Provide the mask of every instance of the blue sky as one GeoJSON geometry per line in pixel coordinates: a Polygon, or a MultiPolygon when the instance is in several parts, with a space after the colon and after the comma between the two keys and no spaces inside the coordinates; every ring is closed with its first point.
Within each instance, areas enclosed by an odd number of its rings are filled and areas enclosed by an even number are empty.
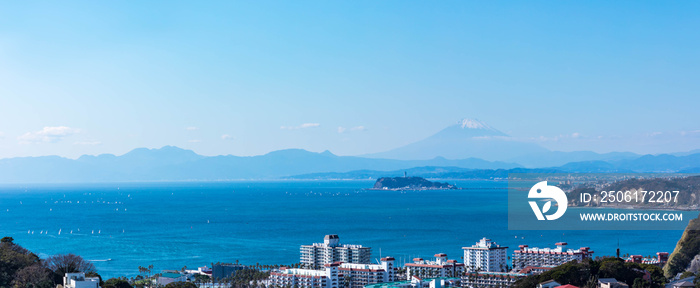
{"type": "Polygon", "coordinates": [[[180,146],[205,155],[256,155],[283,148],[302,148],[313,151],[329,150],[339,155],[357,155],[382,151],[420,140],[465,117],[477,118],[517,138],[532,141],[554,150],[631,151],[639,153],[677,152],[700,148],[700,72],[700,2],[692,1],[511,1],[253,1],[245,2],[111,1],[14,2],[0,4],[0,157],[51,155],[76,157],[82,154],[123,153],[138,147],[180,146]]]}

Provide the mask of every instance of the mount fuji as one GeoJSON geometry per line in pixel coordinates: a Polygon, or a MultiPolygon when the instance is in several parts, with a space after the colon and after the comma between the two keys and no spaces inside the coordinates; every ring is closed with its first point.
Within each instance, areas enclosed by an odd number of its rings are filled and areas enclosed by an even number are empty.
{"type": "Polygon", "coordinates": [[[551,151],[535,143],[524,142],[514,138],[476,119],[463,119],[427,138],[389,151],[365,155],[363,157],[374,158],[397,159],[403,160],[430,159],[438,157],[453,159],[477,158],[492,161],[501,161],[517,163],[526,167],[551,167],[563,165],[570,162],[589,161],[614,161],[632,159],[641,156],[630,152],[614,152],[601,154],[589,151],[575,151],[571,152],[551,151]]]}
{"type": "Polygon", "coordinates": [[[550,152],[545,148],[533,143],[517,141],[508,135],[476,119],[463,119],[425,139],[389,151],[366,155],[365,157],[409,160],[407,159],[431,159],[437,157],[443,157],[449,159],[461,159],[473,157],[488,160],[501,160],[517,158],[550,152]]]}

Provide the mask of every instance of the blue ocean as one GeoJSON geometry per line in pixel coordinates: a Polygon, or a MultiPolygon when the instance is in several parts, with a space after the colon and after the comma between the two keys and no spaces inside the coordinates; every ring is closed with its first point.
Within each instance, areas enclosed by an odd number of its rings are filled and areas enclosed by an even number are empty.
{"type": "Polygon", "coordinates": [[[299,261],[299,245],[323,241],[324,234],[339,234],[341,243],[358,244],[372,247],[373,258],[392,256],[402,263],[416,257],[430,258],[437,253],[447,253],[449,258],[461,261],[462,247],[472,245],[484,236],[510,248],[509,253],[520,244],[542,247],[553,247],[555,242],[565,241],[573,248],[588,246],[599,256],[614,254],[619,242],[621,253],[652,255],[659,251],[672,252],[683,231],[509,231],[507,221],[507,183],[495,181],[450,181],[469,190],[422,191],[373,191],[364,189],[372,186],[374,181],[274,181],[270,182],[212,182],[87,184],[12,186],[0,186],[0,236],[11,236],[19,244],[44,257],[60,253],[74,253],[94,262],[102,277],[136,276],[139,266],[154,265],[155,270],[193,268],[219,262],[238,262],[244,264],[291,264],[299,261]]]}

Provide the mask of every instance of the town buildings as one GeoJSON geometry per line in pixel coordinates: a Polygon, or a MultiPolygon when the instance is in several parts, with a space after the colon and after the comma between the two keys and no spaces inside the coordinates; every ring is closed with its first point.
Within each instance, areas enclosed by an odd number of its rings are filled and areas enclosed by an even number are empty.
{"type": "Polygon", "coordinates": [[[268,287],[288,287],[309,288],[313,287],[324,288],[339,288],[343,283],[340,282],[339,271],[339,267],[341,263],[333,263],[324,265],[325,269],[323,270],[307,269],[303,268],[299,269],[283,268],[278,271],[274,271],[270,272],[270,277],[268,283],[268,287]]]}
{"type": "Polygon", "coordinates": [[[311,245],[302,245],[300,251],[300,261],[304,266],[305,268],[316,269],[321,269],[324,265],[338,262],[364,264],[369,264],[371,260],[371,248],[360,245],[340,244],[338,235],[325,235],[323,243],[315,243],[311,245]]]}
{"type": "Polygon", "coordinates": [[[365,285],[395,281],[395,277],[396,271],[394,265],[395,258],[390,257],[381,258],[380,264],[368,264],[346,263],[337,262],[324,265],[324,270],[306,269],[295,269],[283,268],[278,271],[271,271],[268,286],[295,287],[316,287],[331,288],[335,287],[356,288],[363,288],[365,285]]]}
{"type": "Polygon", "coordinates": [[[631,262],[643,264],[648,264],[655,265],[661,267],[665,265],[668,260],[669,254],[668,252],[657,252],[655,257],[644,257],[641,255],[631,255],[627,260],[626,258],[626,262],[631,262]]]}
{"type": "Polygon", "coordinates": [[[97,277],[85,277],[85,273],[66,273],[63,279],[63,288],[98,288],[100,279],[97,277]]]}
{"type": "Polygon", "coordinates": [[[557,248],[544,248],[528,247],[528,245],[519,245],[520,250],[515,250],[512,257],[513,265],[513,270],[520,271],[528,266],[541,267],[554,267],[575,260],[581,261],[582,260],[590,257],[594,252],[589,250],[589,247],[582,247],[576,250],[570,249],[566,249],[567,243],[565,242],[556,243],[557,248]]]}
{"type": "Polygon", "coordinates": [[[486,238],[482,238],[480,241],[470,247],[463,247],[464,253],[464,263],[467,271],[507,272],[508,268],[507,259],[507,247],[501,246],[486,238]]]}
{"type": "Polygon", "coordinates": [[[342,263],[339,268],[342,277],[346,288],[361,288],[369,284],[391,282],[396,281],[396,269],[394,265],[395,258],[391,257],[385,257],[380,260],[380,264],[364,264],[342,263]]]}
{"type": "Polygon", "coordinates": [[[422,278],[449,277],[460,277],[464,270],[464,263],[459,263],[455,260],[448,260],[447,255],[443,253],[433,255],[436,257],[434,261],[425,260],[421,258],[414,258],[412,263],[405,264],[407,279],[410,280],[412,276],[416,276],[422,278]]]}
{"type": "Polygon", "coordinates": [[[509,287],[513,283],[518,280],[527,276],[529,274],[519,273],[496,272],[480,271],[471,271],[465,273],[462,276],[462,287],[475,288],[496,288],[509,287]]]}
{"type": "Polygon", "coordinates": [[[383,283],[372,284],[364,286],[364,288],[436,288],[457,287],[461,287],[461,278],[430,278],[422,279],[418,277],[414,276],[409,280],[400,281],[383,283]]]}

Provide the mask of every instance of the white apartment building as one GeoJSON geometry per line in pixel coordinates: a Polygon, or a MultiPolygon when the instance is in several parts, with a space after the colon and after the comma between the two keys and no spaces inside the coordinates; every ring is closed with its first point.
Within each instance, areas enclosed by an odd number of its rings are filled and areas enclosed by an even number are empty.
{"type": "Polygon", "coordinates": [[[99,277],[85,277],[85,273],[66,273],[63,279],[63,288],[99,288],[99,277]]]}
{"type": "Polygon", "coordinates": [[[395,259],[391,257],[386,257],[381,259],[380,264],[366,264],[342,263],[339,268],[341,275],[341,281],[346,283],[346,288],[362,288],[366,285],[379,283],[383,283],[396,281],[395,277],[396,273],[394,263],[395,259]]]}
{"type": "Polygon", "coordinates": [[[323,268],[325,264],[329,264],[337,262],[365,264],[370,264],[371,258],[371,248],[360,245],[340,244],[338,235],[325,235],[323,243],[315,243],[311,245],[302,245],[300,251],[300,261],[306,268],[317,269],[323,268]]]}
{"type": "Polygon", "coordinates": [[[487,238],[482,238],[480,241],[470,247],[463,247],[464,253],[464,260],[465,268],[470,272],[474,271],[495,272],[507,272],[507,247],[499,245],[487,238]]]}
{"type": "Polygon", "coordinates": [[[528,276],[528,274],[519,273],[497,272],[479,272],[473,271],[475,272],[468,272],[462,275],[462,287],[471,288],[498,288],[509,287],[516,281],[520,279],[528,276]]]}
{"type": "Polygon", "coordinates": [[[405,264],[407,278],[408,280],[412,279],[412,276],[416,276],[422,278],[451,277],[459,277],[464,271],[464,263],[459,263],[455,260],[447,260],[447,255],[443,253],[433,255],[436,257],[436,261],[430,261],[419,258],[413,258],[414,263],[405,264]]]}
{"type": "Polygon", "coordinates": [[[276,287],[321,288],[339,288],[343,284],[340,282],[339,269],[340,263],[333,263],[331,264],[326,264],[324,270],[304,269],[299,269],[283,268],[278,271],[274,271],[270,272],[270,276],[268,282],[268,287],[276,287]]]}
{"type": "Polygon", "coordinates": [[[324,265],[325,270],[303,269],[291,269],[285,268],[278,271],[271,271],[268,286],[291,287],[326,287],[330,288],[335,287],[360,288],[370,284],[390,282],[395,281],[395,270],[394,263],[395,259],[391,257],[384,257],[379,264],[368,264],[342,263],[338,262],[324,265]]]}
{"type": "Polygon", "coordinates": [[[526,245],[519,245],[520,250],[515,250],[512,257],[513,265],[513,270],[519,271],[529,266],[540,267],[555,267],[574,260],[580,261],[587,258],[590,258],[594,251],[590,251],[588,247],[582,247],[576,250],[570,249],[566,249],[567,243],[565,242],[560,242],[555,244],[557,248],[539,248],[533,247],[531,248],[526,245]]]}

